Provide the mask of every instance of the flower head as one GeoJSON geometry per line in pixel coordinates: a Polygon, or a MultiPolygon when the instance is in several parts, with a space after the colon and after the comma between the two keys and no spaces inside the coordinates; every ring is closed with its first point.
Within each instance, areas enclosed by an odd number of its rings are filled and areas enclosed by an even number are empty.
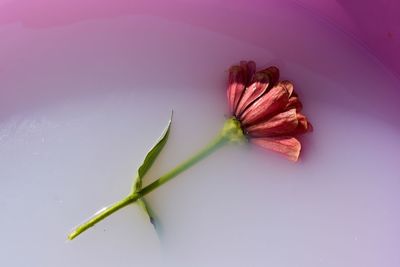
{"type": "Polygon", "coordinates": [[[283,154],[292,161],[297,161],[301,150],[301,145],[296,136],[312,131],[312,126],[304,115],[300,113],[302,105],[297,95],[294,91],[294,85],[289,81],[279,81],[279,69],[273,66],[256,72],[256,64],[252,61],[243,61],[238,65],[232,66],[229,70],[229,77],[227,95],[230,111],[233,116],[240,122],[243,131],[251,142],[264,148],[273,150],[283,154]]]}

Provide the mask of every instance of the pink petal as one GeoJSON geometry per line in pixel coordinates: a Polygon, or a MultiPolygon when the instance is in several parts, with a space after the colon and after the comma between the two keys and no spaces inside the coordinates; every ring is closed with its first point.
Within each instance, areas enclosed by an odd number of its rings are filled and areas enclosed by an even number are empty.
{"type": "Polygon", "coordinates": [[[250,80],[251,80],[255,73],[256,69],[256,63],[253,61],[241,61],[241,65],[242,64],[246,66],[247,76],[248,77],[247,84],[248,84],[250,80]]]}
{"type": "Polygon", "coordinates": [[[267,93],[257,100],[247,108],[239,118],[243,125],[245,126],[254,124],[263,120],[265,120],[284,110],[288,103],[289,97],[289,93],[284,86],[278,84],[274,87],[267,93]]]}
{"type": "Polygon", "coordinates": [[[237,105],[239,99],[243,92],[245,88],[245,85],[240,83],[236,83],[236,82],[228,85],[227,95],[229,108],[230,112],[233,114],[237,105]]]}
{"type": "Polygon", "coordinates": [[[253,102],[258,98],[264,94],[271,86],[278,81],[279,77],[279,69],[273,66],[256,73],[255,74],[252,80],[251,85],[246,88],[241,98],[236,110],[235,115],[238,116],[253,102]]]}
{"type": "Polygon", "coordinates": [[[252,80],[252,82],[261,82],[268,83],[272,86],[271,87],[275,85],[278,82],[280,73],[278,68],[274,66],[271,66],[269,67],[257,72],[254,76],[252,80]]]}
{"type": "Polygon", "coordinates": [[[296,109],[291,109],[281,113],[264,122],[256,124],[251,126],[246,129],[248,134],[253,137],[263,137],[280,135],[289,133],[296,129],[298,125],[298,120],[296,114],[296,109]]]}
{"type": "Polygon", "coordinates": [[[241,114],[250,103],[259,97],[264,93],[265,93],[268,87],[268,83],[264,83],[256,82],[247,87],[239,103],[235,112],[235,115],[238,116],[241,114]]]}
{"type": "Polygon", "coordinates": [[[296,138],[292,137],[272,137],[268,138],[254,138],[250,139],[251,142],[263,148],[275,151],[280,153],[286,156],[289,160],[296,161],[298,160],[301,148],[301,144],[300,143],[296,138]]]}
{"type": "Polygon", "coordinates": [[[289,98],[291,96],[294,90],[294,86],[293,85],[290,81],[285,80],[278,83],[282,84],[281,85],[285,87],[289,94],[289,98]]]}
{"type": "Polygon", "coordinates": [[[302,114],[298,113],[297,115],[298,123],[297,127],[294,129],[292,133],[289,134],[293,135],[298,135],[313,131],[313,128],[311,124],[306,117],[302,114]]]}
{"type": "Polygon", "coordinates": [[[297,96],[293,96],[293,94],[289,99],[289,101],[286,107],[286,109],[288,109],[295,108],[297,112],[300,112],[301,111],[303,106],[302,105],[302,104],[297,96]]]}
{"type": "Polygon", "coordinates": [[[248,82],[254,74],[255,70],[255,63],[252,61],[247,62],[243,60],[240,65],[236,65],[232,66],[229,70],[229,74],[227,94],[228,101],[229,107],[231,112],[234,113],[237,105],[248,82]]]}

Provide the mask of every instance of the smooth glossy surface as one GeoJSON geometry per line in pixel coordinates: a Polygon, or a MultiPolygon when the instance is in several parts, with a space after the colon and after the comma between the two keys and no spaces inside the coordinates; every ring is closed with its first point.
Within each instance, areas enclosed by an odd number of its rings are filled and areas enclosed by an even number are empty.
{"type": "Polygon", "coordinates": [[[249,28],[235,28],[243,18],[235,9],[221,15],[209,11],[210,20],[218,15],[222,27],[218,30],[175,18],[151,15],[145,13],[107,18],[98,17],[38,27],[19,22],[0,25],[0,197],[2,237],[0,241],[0,262],[2,266],[264,266],[334,266],[399,267],[399,191],[398,160],[400,124],[399,81],[382,65],[349,37],[309,15],[307,11],[289,4],[272,5],[264,14],[255,11],[249,20],[249,28]],[[283,77],[292,80],[315,130],[303,139],[304,149],[300,163],[294,164],[275,154],[244,146],[224,148],[178,178],[149,195],[148,200],[160,220],[159,241],[145,215],[136,207],[127,207],[72,242],[66,242],[66,235],[72,226],[102,206],[117,200],[129,192],[132,177],[147,151],[158,137],[173,108],[174,120],[169,141],[154,168],[149,173],[150,177],[158,177],[207,143],[220,129],[228,113],[226,101],[227,67],[243,59],[254,59],[260,66],[279,65],[283,77]],[[250,25],[261,18],[274,23],[265,23],[263,31],[250,25]],[[260,39],[245,40],[257,33],[260,39]]]}

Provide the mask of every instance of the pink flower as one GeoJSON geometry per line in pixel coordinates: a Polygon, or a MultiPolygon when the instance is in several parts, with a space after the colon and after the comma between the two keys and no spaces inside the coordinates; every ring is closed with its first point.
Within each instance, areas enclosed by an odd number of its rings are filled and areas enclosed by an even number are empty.
{"type": "Polygon", "coordinates": [[[256,64],[252,61],[243,61],[238,65],[232,66],[229,70],[229,77],[227,95],[230,111],[235,118],[240,122],[243,131],[251,142],[264,148],[276,151],[283,154],[292,161],[297,161],[301,150],[301,145],[296,136],[312,131],[312,126],[304,115],[300,113],[302,105],[296,93],[294,92],[293,85],[290,81],[279,81],[279,69],[273,66],[256,72],[256,64]]]}

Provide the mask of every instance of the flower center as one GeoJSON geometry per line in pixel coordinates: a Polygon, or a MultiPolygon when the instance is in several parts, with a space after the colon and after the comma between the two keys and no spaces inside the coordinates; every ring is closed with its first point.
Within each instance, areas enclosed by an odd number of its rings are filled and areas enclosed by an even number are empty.
{"type": "Polygon", "coordinates": [[[226,120],[222,130],[220,134],[230,142],[235,143],[242,142],[246,139],[242,129],[240,122],[234,117],[232,117],[227,120],[226,120]]]}

